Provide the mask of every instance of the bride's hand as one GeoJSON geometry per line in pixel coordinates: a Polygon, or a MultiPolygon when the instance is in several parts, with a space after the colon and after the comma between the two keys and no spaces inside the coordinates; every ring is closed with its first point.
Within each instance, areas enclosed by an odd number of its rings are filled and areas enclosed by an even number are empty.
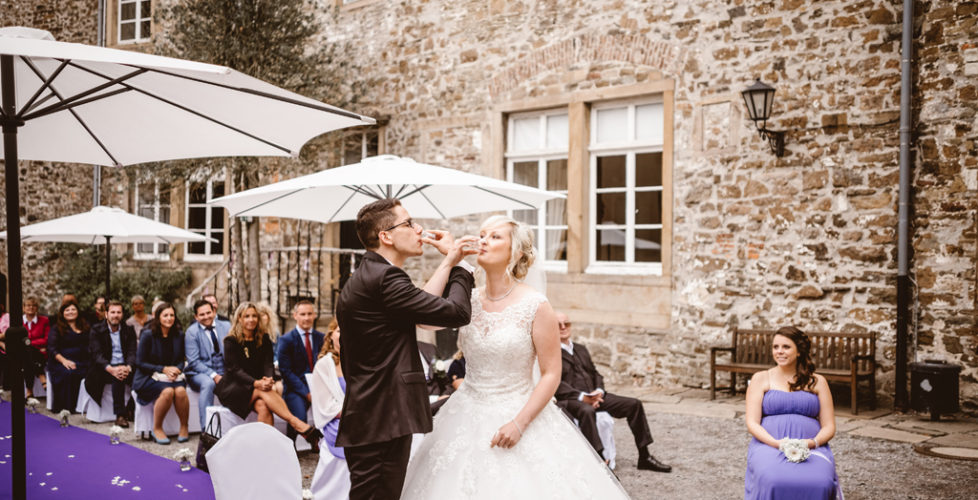
{"type": "Polygon", "coordinates": [[[501,427],[494,436],[491,442],[490,447],[513,448],[522,437],[522,433],[519,427],[512,420],[501,427]]]}
{"type": "Polygon", "coordinates": [[[436,230],[430,229],[422,233],[422,242],[431,245],[443,255],[447,255],[454,247],[455,241],[449,232],[441,230],[436,230]],[[426,236],[426,234],[430,234],[432,236],[426,236]]]}

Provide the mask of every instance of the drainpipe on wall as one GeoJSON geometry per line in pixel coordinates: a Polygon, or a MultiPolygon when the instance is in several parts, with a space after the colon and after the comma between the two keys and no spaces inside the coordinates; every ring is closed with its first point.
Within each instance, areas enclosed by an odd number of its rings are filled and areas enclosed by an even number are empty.
{"type": "MultiPolygon", "coordinates": [[[[106,21],[105,17],[106,11],[106,0],[99,0],[97,8],[97,45],[101,47],[105,47],[105,33],[106,21]]],[[[100,205],[101,165],[93,165],[93,208],[100,205]]]]}
{"type": "Polygon", "coordinates": [[[898,230],[897,256],[898,260],[895,389],[894,407],[904,412],[909,409],[907,377],[908,340],[910,336],[910,323],[912,311],[912,283],[908,272],[910,251],[909,228],[911,180],[911,158],[910,154],[911,138],[911,122],[912,118],[911,99],[912,84],[913,0],[903,0],[903,10],[901,76],[899,179],[898,230]]]}

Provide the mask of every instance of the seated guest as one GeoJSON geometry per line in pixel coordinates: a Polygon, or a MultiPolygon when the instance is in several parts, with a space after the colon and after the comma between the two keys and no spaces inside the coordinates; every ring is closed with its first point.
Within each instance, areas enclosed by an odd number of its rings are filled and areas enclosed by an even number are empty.
{"type": "Polygon", "coordinates": [[[421,341],[417,341],[420,356],[423,370],[425,375],[432,415],[434,416],[447,400],[453,389],[446,384],[446,379],[438,376],[437,369],[437,348],[433,344],[421,341]]]}
{"type": "Polygon", "coordinates": [[[133,313],[126,321],[126,324],[130,326],[135,332],[141,332],[150,318],[145,309],[146,302],[142,295],[134,295],[131,300],[131,305],[133,313]]]}
{"type": "Polygon", "coordinates": [[[747,389],[745,421],[749,432],[753,438],[749,444],[745,480],[745,499],[769,499],[780,498],[829,500],[842,497],[833,454],[827,442],[835,435],[834,405],[826,379],[815,372],[815,365],[811,356],[811,342],[807,335],[796,327],[784,327],[778,330],[772,341],[772,353],[776,366],[754,374],[747,389]],[[780,449],[781,442],[787,438],[805,440],[810,454],[809,458],[799,463],[790,463],[780,449]]]}
{"type": "Polygon", "coordinates": [[[202,299],[206,300],[211,303],[214,309],[216,317],[219,320],[227,322],[230,322],[229,318],[221,314],[220,315],[219,303],[215,294],[209,293],[202,296],[202,299]]]}
{"type": "Polygon", "coordinates": [[[458,390],[465,378],[466,367],[466,363],[463,352],[461,350],[456,353],[452,362],[447,372],[447,378],[450,380],[453,390],[458,390]]]}
{"type": "MultiPolygon", "coordinates": [[[[311,402],[311,394],[305,378],[305,373],[311,373],[315,364],[314,355],[321,350],[325,337],[324,333],[314,330],[317,309],[310,301],[301,300],[293,307],[293,317],[296,322],[296,327],[280,338],[277,347],[278,366],[283,380],[284,389],[282,395],[291,413],[305,422],[311,402]]],[[[289,432],[290,437],[295,435],[289,432]]]]}
{"type": "Polygon", "coordinates": [[[69,302],[60,307],[55,326],[50,332],[47,345],[49,349],[49,359],[48,368],[51,374],[52,384],[52,411],[57,413],[63,410],[75,411],[81,382],[85,378],[89,365],[89,327],[80,314],[77,303],[69,302]]]}
{"type": "Polygon", "coordinates": [[[171,304],[163,302],[155,311],[151,328],[144,329],[140,336],[137,353],[137,368],[134,378],[134,390],[140,405],[154,404],[153,433],[155,441],[159,444],[168,445],[170,441],[163,429],[163,422],[171,406],[175,407],[180,424],[177,442],[185,442],[189,440],[188,420],[189,412],[189,402],[183,370],[185,366],[184,354],[185,350],[184,337],[176,320],[175,309],[171,304]]]}
{"type": "Polygon", "coordinates": [[[26,397],[33,397],[34,377],[40,378],[42,385],[46,389],[47,380],[44,369],[48,358],[48,338],[50,330],[50,323],[48,317],[38,314],[39,302],[36,297],[30,296],[23,301],[23,325],[27,330],[30,343],[25,350],[24,378],[27,391],[26,397]]]}
{"type": "Polygon", "coordinates": [[[131,401],[126,405],[127,385],[131,386],[133,382],[133,370],[137,362],[137,340],[135,330],[128,323],[122,324],[123,310],[123,303],[113,300],[107,304],[106,320],[93,326],[91,330],[88,348],[91,361],[91,366],[85,380],[85,388],[92,400],[100,405],[105,384],[111,384],[113,403],[113,410],[116,417],[115,424],[125,428],[129,426],[127,417],[135,403],[131,401]]]}
{"type": "Polygon", "coordinates": [[[274,345],[277,344],[280,334],[277,324],[273,319],[275,317],[275,313],[271,306],[265,302],[255,303],[259,310],[260,320],[262,327],[269,335],[274,345]]]}
{"type": "Polygon", "coordinates": [[[340,332],[337,322],[334,318],[329,324],[325,341],[311,378],[312,409],[316,427],[322,429],[323,436],[320,447],[320,460],[313,477],[310,488],[314,499],[330,500],[349,497],[350,481],[343,447],[336,446],[340,415],[345,397],[346,384],[340,362],[340,332]]]}
{"type": "Polygon", "coordinates": [[[596,412],[603,411],[615,418],[626,418],[639,452],[637,469],[661,472],[670,472],[672,467],[659,461],[648,452],[648,447],[653,441],[642,403],[638,399],[606,393],[603,388],[603,378],[596,369],[585,346],[571,343],[571,324],[565,314],[556,312],[562,349],[562,363],[561,382],[556,392],[557,404],[570,416],[578,421],[581,432],[598,454],[602,454],[604,448],[599,436],[596,419],[596,412]]]}
{"type": "Polygon", "coordinates": [[[271,339],[261,328],[257,306],[249,301],[239,305],[235,312],[230,332],[224,339],[224,351],[225,373],[216,386],[215,393],[223,405],[244,420],[253,409],[257,414],[258,420],[269,425],[273,425],[273,415],[277,415],[285,421],[311,444],[316,445],[323,434],[312,425],[306,424],[303,420],[291,413],[281,395],[274,390],[273,371],[273,354],[271,339]]]}
{"type": "Polygon", "coordinates": [[[225,373],[223,349],[223,341],[231,328],[230,322],[216,320],[213,307],[210,302],[200,299],[194,305],[195,322],[188,327],[185,333],[185,349],[187,361],[186,373],[190,387],[200,393],[198,405],[201,429],[206,429],[206,409],[213,404],[215,387],[225,373]]]}

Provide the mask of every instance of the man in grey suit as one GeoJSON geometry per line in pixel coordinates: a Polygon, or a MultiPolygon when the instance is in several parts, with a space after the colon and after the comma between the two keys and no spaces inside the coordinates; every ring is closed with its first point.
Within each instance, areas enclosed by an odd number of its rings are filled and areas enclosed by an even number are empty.
{"type": "Polygon", "coordinates": [[[214,403],[214,389],[224,374],[223,341],[231,329],[230,322],[216,319],[215,311],[211,303],[202,299],[194,303],[194,316],[196,321],[188,327],[185,333],[185,350],[187,361],[186,369],[187,381],[192,389],[200,393],[198,404],[201,427],[202,431],[206,429],[206,408],[214,403]]]}

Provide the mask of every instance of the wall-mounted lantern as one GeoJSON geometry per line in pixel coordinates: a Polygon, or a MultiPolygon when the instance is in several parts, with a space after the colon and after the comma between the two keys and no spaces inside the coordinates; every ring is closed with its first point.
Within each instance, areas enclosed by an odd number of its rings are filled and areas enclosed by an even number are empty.
{"type": "Polygon", "coordinates": [[[784,156],[784,131],[774,131],[766,128],[766,121],[770,118],[773,107],[775,88],[756,79],[754,83],[742,92],[749,116],[754,123],[762,139],[767,140],[774,154],[778,157],[784,156]]]}

